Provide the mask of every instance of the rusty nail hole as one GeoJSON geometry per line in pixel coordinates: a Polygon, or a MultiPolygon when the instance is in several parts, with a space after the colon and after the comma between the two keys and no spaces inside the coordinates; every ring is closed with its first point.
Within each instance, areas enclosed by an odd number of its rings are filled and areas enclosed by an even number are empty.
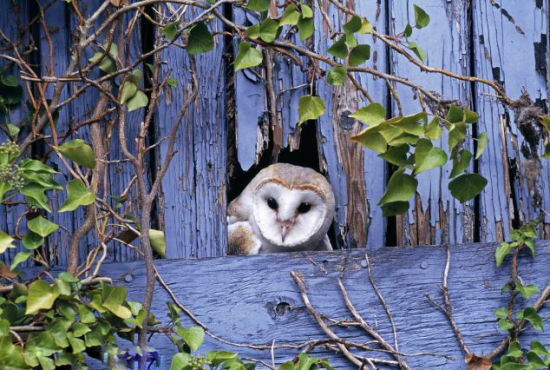
{"type": "Polygon", "coordinates": [[[278,303],[275,309],[275,311],[277,315],[281,316],[285,315],[288,310],[289,312],[291,307],[289,303],[285,302],[281,302],[279,303],[278,303]]]}

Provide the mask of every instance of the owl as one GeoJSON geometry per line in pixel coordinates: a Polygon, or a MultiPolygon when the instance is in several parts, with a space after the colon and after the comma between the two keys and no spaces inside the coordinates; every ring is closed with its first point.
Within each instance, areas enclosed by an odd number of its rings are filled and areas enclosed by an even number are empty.
{"type": "Polygon", "coordinates": [[[288,251],[321,250],[332,250],[327,232],[333,220],[335,211],[335,199],[331,186],[324,176],[312,169],[283,163],[270,166],[260,171],[246,187],[240,195],[228,205],[228,253],[250,255],[255,254],[288,251]]]}

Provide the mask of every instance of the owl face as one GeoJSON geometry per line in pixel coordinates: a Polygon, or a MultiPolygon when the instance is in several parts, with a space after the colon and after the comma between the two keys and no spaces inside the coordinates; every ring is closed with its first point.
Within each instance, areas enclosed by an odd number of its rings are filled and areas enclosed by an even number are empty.
{"type": "Polygon", "coordinates": [[[318,242],[326,235],[330,222],[325,221],[330,218],[327,202],[319,189],[309,183],[289,188],[283,184],[270,180],[259,185],[256,190],[253,205],[253,216],[255,225],[263,239],[275,246],[286,248],[290,248],[318,242]]]}

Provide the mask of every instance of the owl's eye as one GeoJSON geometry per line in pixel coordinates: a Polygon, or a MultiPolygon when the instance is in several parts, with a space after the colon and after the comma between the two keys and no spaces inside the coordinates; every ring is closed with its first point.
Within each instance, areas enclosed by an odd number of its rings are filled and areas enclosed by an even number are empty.
{"type": "Polygon", "coordinates": [[[304,202],[300,204],[297,210],[298,210],[299,213],[304,214],[302,213],[306,213],[310,210],[311,206],[310,203],[304,202]]]}
{"type": "Polygon", "coordinates": [[[276,210],[278,208],[278,204],[276,200],[273,198],[271,197],[267,199],[267,203],[270,208],[274,210],[276,210]]]}

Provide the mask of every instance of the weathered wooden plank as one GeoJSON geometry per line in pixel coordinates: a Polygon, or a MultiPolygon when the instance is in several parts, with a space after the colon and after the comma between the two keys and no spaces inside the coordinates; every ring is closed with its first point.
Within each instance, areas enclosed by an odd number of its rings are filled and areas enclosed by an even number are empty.
{"type": "MultiPolygon", "coordinates": [[[[224,41],[221,36],[216,36],[214,49],[210,52],[196,57],[198,69],[198,97],[184,118],[177,136],[176,146],[178,150],[164,179],[160,205],[161,223],[165,231],[167,242],[167,254],[168,258],[183,257],[208,257],[225,255],[227,241],[225,217],[226,195],[227,140],[227,124],[225,108],[224,41]]],[[[187,52],[177,48],[167,48],[162,56],[164,60],[163,71],[178,79],[178,86],[160,98],[158,113],[155,118],[157,139],[168,135],[176,117],[191,89],[191,82],[187,52]]],[[[212,22],[209,26],[215,28],[210,30],[221,35],[222,23],[212,22]]],[[[166,139],[160,146],[160,161],[164,161],[164,155],[167,145],[166,139]]],[[[192,12],[186,16],[192,17],[192,12]]]]}
{"type": "MultiPolygon", "coordinates": [[[[397,218],[398,230],[397,245],[408,245],[470,242],[474,240],[474,201],[462,204],[453,198],[448,190],[449,176],[452,169],[452,160],[447,165],[419,175],[417,195],[412,201],[409,213],[397,218]]],[[[456,74],[469,75],[469,63],[468,52],[469,36],[467,16],[468,3],[463,1],[420,1],[406,1],[406,6],[400,1],[390,1],[390,17],[392,34],[402,33],[407,24],[415,25],[413,3],[423,8],[430,15],[430,24],[421,30],[415,29],[409,40],[416,42],[427,53],[426,64],[448,70],[456,74]]],[[[422,73],[419,68],[393,50],[390,54],[392,73],[404,77],[428,90],[436,91],[446,99],[455,99],[464,104],[470,103],[470,84],[450,79],[441,75],[422,73]]],[[[404,115],[423,111],[415,90],[402,85],[397,85],[396,90],[399,95],[404,115]]],[[[447,148],[447,134],[439,140],[440,147],[447,148]]],[[[465,142],[465,149],[473,150],[472,142],[465,142]]],[[[394,101],[392,115],[399,115],[397,107],[394,101]]]]}
{"type": "MultiPolygon", "coordinates": [[[[298,291],[289,274],[292,270],[303,273],[313,306],[321,313],[336,319],[350,318],[336,284],[336,277],[342,277],[353,303],[366,320],[373,325],[386,340],[392,341],[391,330],[382,307],[368,281],[364,260],[364,250],[322,253],[275,254],[246,257],[229,257],[199,260],[174,260],[156,261],[159,272],[175,294],[213,333],[233,342],[282,345],[323,338],[322,332],[304,307],[298,291]]],[[[430,294],[436,301],[441,300],[440,290],[445,262],[446,247],[423,247],[413,248],[383,248],[369,253],[373,276],[391,311],[397,328],[400,350],[404,353],[430,352],[455,357],[451,360],[440,356],[405,357],[412,368],[449,369],[464,368],[464,362],[459,346],[445,317],[427,301],[425,295],[430,294]]],[[[501,294],[500,287],[509,280],[510,263],[507,259],[499,269],[495,269],[494,258],[495,244],[467,244],[452,247],[449,283],[454,316],[470,349],[477,353],[487,353],[504,338],[504,333],[500,332],[492,312],[498,307],[507,306],[508,294],[501,294]]],[[[103,273],[115,278],[115,283],[127,285],[130,299],[141,299],[144,289],[144,267],[141,262],[103,265],[103,273]]],[[[538,242],[537,259],[532,259],[527,253],[520,257],[519,270],[523,280],[542,286],[549,283],[550,242],[538,242]]],[[[271,363],[270,350],[262,351],[220,345],[208,337],[201,351],[218,348],[239,352],[241,356],[255,357],[271,363]]],[[[161,368],[167,368],[174,349],[166,336],[154,335],[151,345],[161,353],[163,363],[161,368]]],[[[165,291],[158,285],[155,291],[154,311],[158,319],[165,320],[167,309],[163,302],[171,300],[165,291]]],[[[339,335],[351,341],[364,342],[370,340],[357,329],[338,329],[339,335]]],[[[548,331],[536,334],[532,328],[522,334],[526,344],[535,337],[545,345],[550,345],[550,335],[548,331]]],[[[327,356],[337,368],[351,368],[344,358],[329,352],[314,352],[320,356],[327,356]]],[[[276,363],[291,359],[297,350],[275,349],[276,363]]],[[[550,308],[546,306],[541,313],[544,318],[550,314],[550,308]]],[[[381,356],[370,352],[369,356],[381,356]]],[[[526,302],[531,303],[536,296],[526,302]]]]}
{"type": "MultiPolygon", "coordinates": [[[[347,116],[368,102],[349,80],[341,87],[332,87],[323,79],[317,83],[318,95],[325,100],[327,111],[319,120],[319,144],[321,160],[321,169],[326,172],[335,192],[337,210],[336,233],[343,241],[345,247],[362,247],[377,248],[385,244],[386,221],[382,216],[380,209],[376,204],[381,197],[385,188],[386,168],[385,162],[372,151],[365,151],[361,145],[351,141],[351,137],[363,128],[360,123],[347,116]]],[[[314,5],[315,19],[314,50],[323,55],[328,55],[327,50],[339,36],[331,40],[332,35],[322,13],[326,13],[333,28],[341,31],[343,26],[347,22],[345,15],[327,1],[323,1],[321,9],[316,1],[314,5]]],[[[360,2],[348,1],[347,5],[366,18],[379,30],[384,30],[385,20],[384,6],[376,2],[360,2]]],[[[384,81],[374,79],[370,76],[357,76],[361,85],[375,101],[385,104],[387,91],[384,81]]],[[[367,64],[383,71],[386,69],[386,55],[384,46],[380,42],[372,43],[372,37],[360,34],[359,43],[370,43],[372,56],[367,64]]],[[[329,67],[324,63],[319,63],[319,67],[328,71],[329,67]]]]}
{"type": "MultiPolygon", "coordinates": [[[[488,133],[487,151],[480,161],[480,171],[489,181],[486,190],[481,196],[481,207],[482,215],[480,235],[482,240],[503,239],[514,221],[522,223],[542,217],[546,226],[550,220],[544,210],[550,206],[550,185],[548,180],[550,173],[550,164],[540,157],[543,151],[542,136],[543,129],[537,124],[533,108],[520,107],[516,109],[506,108],[494,99],[494,91],[482,85],[476,85],[476,103],[480,118],[479,129],[488,133]]],[[[548,4],[543,8],[543,2],[521,2],[507,1],[493,2],[473,1],[473,45],[476,76],[502,83],[511,99],[519,99],[525,90],[532,102],[543,110],[547,111],[547,64],[548,4]]],[[[548,226],[541,233],[541,237],[548,237],[548,226]]]]}

